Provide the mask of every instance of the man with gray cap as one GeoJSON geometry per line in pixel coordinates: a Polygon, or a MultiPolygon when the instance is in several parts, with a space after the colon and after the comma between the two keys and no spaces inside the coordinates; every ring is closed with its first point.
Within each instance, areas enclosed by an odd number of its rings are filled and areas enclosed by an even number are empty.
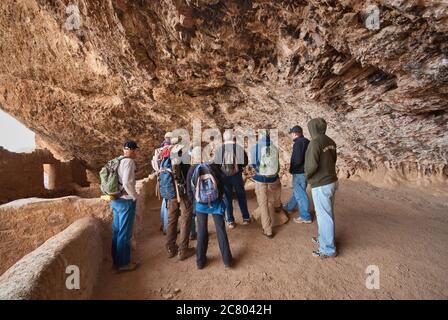
{"type": "Polygon", "coordinates": [[[304,172],[305,160],[305,154],[310,141],[303,136],[303,129],[297,125],[290,129],[289,133],[294,142],[289,171],[293,176],[292,186],[293,188],[293,193],[290,199],[284,208],[286,211],[291,212],[298,206],[299,212],[299,216],[293,219],[296,223],[302,224],[303,223],[307,224],[313,222],[309,210],[309,200],[306,192],[307,182],[304,172]]]}

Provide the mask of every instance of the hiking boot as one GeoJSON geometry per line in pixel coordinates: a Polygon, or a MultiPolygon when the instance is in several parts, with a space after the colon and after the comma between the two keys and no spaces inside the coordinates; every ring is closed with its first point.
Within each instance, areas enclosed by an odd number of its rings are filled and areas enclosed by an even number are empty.
{"type": "Polygon", "coordinates": [[[244,219],[242,223],[242,225],[249,225],[251,222],[251,220],[249,219],[244,219]]]}
{"type": "Polygon", "coordinates": [[[282,210],[288,214],[291,214],[295,211],[293,210],[294,211],[289,211],[285,205],[284,207],[283,205],[282,210]]]}
{"type": "Polygon", "coordinates": [[[125,266],[117,268],[117,272],[124,272],[131,271],[135,270],[138,266],[138,263],[133,262],[125,266]]]}
{"type": "Polygon", "coordinates": [[[207,263],[207,260],[205,260],[205,262],[201,264],[202,263],[197,262],[197,269],[200,270],[204,268],[207,263]]]}
{"type": "Polygon", "coordinates": [[[304,220],[300,217],[298,218],[293,218],[293,221],[298,224],[310,224],[313,222],[310,220],[304,220]]]}
{"type": "Polygon", "coordinates": [[[176,248],[171,248],[167,250],[168,254],[168,258],[172,258],[177,255],[178,251],[178,249],[176,248]]]}
{"type": "Polygon", "coordinates": [[[332,255],[327,255],[323,253],[318,250],[314,250],[312,253],[313,257],[318,257],[322,259],[329,258],[335,258],[337,255],[337,253],[336,253],[332,255]]]}
{"type": "Polygon", "coordinates": [[[204,268],[205,266],[205,264],[197,264],[197,269],[200,270],[204,268]]]}
{"type": "Polygon", "coordinates": [[[231,223],[227,223],[227,227],[230,229],[235,229],[236,225],[236,223],[234,222],[229,222],[231,223]]]}
{"type": "Polygon", "coordinates": [[[268,238],[271,239],[275,236],[271,233],[272,234],[267,234],[263,231],[262,230],[262,234],[268,238]]]}
{"type": "Polygon", "coordinates": [[[312,237],[311,240],[313,243],[319,245],[319,241],[317,237],[312,237]]]}
{"type": "Polygon", "coordinates": [[[195,248],[189,247],[189,248],[182,250],[179,251],[178,256],[178,260],[181,261],[182,261],[194,255],[195,255],[195,248]]]}

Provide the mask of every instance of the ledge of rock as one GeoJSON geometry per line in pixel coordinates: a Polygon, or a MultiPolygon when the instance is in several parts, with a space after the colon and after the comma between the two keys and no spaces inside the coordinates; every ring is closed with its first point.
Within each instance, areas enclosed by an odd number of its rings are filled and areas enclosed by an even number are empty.
{"type": "Polygon", "coordinates": [[[339,145],[339,169],[348,176],[359,170],[374,171],[379,165],[398,170],[405,167],[426,175],[447,176],[448,124],[448,9],[445,1],[370,1],[379,8],[379,27],[372,30],[366,27],[367,7],[363,2],[351,0],[331,1],[196,0],[130,1],[124,0],[78,1],[80,24],[75,28],[66,28],[67,6],[73,1],[5,0],[0,3],[0,107],[17,118],[38,134],[41,144],[50,147],[60,159],[79,158],[90,168],[96,170],[117,154],[124,139],[133,138],[141,144],[140,176],[149,172],[149,158],[167,130],[190,127],[194,118],[203,119],[205,126],[230,127],[237,126],[261,128],[268,122],[281,129],[280,140],[286,147],[286,128],[298,123],[304,125],[311,117],[322,116],[329,122],[329,132],[339,145]]]}

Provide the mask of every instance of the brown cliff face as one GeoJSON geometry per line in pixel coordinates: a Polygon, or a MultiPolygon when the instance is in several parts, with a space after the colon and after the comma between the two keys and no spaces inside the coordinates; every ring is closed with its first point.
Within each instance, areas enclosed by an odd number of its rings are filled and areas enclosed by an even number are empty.
{"type": "MultiPolygon", "coordinates": [[[[53,146],[61,157],[77,157],[94,170],[119,152],[125,138],[134,138],[142,145],[141,170],[148,173],[148,158],[167,130],[181,127],[190,128],[193,118],[200,118],[205,126],[231,127],[235,125],[261,128],[269,121],[284,132],[295,123],[306,127],[306,120],[320,115],[329,122],[329,133],[339,145],[339,168],[349,174],[359,169],[372,170],[384,164],[387,168],[405,168],[425,174],[447,176],[448,120],[448,8],[444,1],[383,0],[370,2],[380,8],[380,28],[372,31],[365,26],[367,5],[362,1],[311,1],[137,0],[80,1],[6,0],[0,3],[0,107],[16,117],[39,135],[46,145],[53,146]],[[68,17],[65,11],[69,3],[78,4],[82,26],[70,32],[64,25],[68,17]]],[[[280,134],[285,149],[289,147],[285,134],[280,134]]]]}

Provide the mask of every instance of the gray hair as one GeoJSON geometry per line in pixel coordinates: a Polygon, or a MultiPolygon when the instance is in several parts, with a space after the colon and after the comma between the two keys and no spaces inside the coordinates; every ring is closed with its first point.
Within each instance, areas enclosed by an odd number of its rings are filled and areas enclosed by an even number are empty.
{"type": "Polygon", "coordinates": [[[234,136],[233,134],[233,130],[229,129],[231,130],[225,130],[223,136],[223,138],[224,142],[231,141],[233,141],[234,136]]]}

